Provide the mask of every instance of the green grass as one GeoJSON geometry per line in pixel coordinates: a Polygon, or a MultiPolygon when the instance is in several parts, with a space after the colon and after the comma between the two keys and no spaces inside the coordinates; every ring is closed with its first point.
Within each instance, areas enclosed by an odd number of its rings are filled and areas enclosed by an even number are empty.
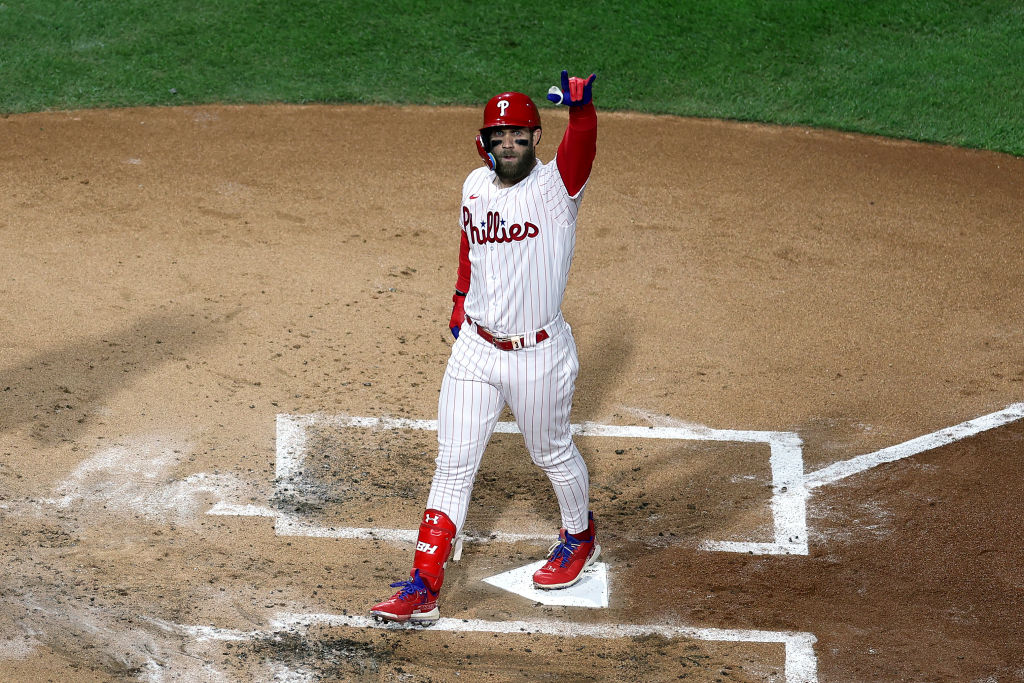
{"type": "Polygon", "coordinates": [[[9,113],[54,109],[220,102],[314,102],[480,104],[500,89],[519,89],[541,98],[563,67],[579,74],[597,72],[596,97],[601,108],[817,126],[1024,154],[1024,4],[1017,0],[962,1],[928,0],[731,0],[602,2],[525,0],[509,4],[460,1],[362,0],[0,0],[0,112],[9,113]]]}

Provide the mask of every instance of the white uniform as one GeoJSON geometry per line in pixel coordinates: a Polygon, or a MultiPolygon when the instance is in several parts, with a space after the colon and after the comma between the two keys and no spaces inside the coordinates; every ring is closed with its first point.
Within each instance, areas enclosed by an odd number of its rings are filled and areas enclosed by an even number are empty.
{"type": "Polygon", "coordinates": [[[554,161],[544,165],[538,161],[529,176],[509,188],[499,186],[494,172],[484,167],[471,172],[463,186],[461,223],[470,245],[471,283],[464,305],[467,318],[455,343],[443,378],[439,403],[438,458],[427,507],[445,512],[460,531],[465,521],[473,483],[485,449],[503,407],[508,404],[522,433],[533,462],[545,470],[554,488],[561,513],[562,524],[572,535],[588,528],[589,476],[584,460],[571,439],[569,418],[579,365],[573,334],[560,309],[574,251],[576,218],[584,189],[570,197],[554,161]],[[514,350],[500,350],[477,334],[477,324],[495,337],[520,337],[514,350]],[[549,337],[536,343],[537,333],[543,330],[549,337]]]}

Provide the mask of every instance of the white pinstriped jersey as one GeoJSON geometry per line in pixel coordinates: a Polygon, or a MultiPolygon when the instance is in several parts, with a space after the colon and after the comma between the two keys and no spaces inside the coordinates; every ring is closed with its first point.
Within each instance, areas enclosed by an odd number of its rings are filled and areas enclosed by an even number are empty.
{"type": "Polygon", "coordinates": [[[538,330],[552,323],[559,314],[574,252],[577,214],[585,186],[573,198],[569,195],[554,160],[545,165],[538,160],[530,175],[512,187],[504,188],[497,183],[495,171],[480,167],[468,175],[463,187],[461,227],[468,237],[471,268],[471,283],[465,302],[465,312],[473,320],[498,335],[518,335],[538,330]]]}

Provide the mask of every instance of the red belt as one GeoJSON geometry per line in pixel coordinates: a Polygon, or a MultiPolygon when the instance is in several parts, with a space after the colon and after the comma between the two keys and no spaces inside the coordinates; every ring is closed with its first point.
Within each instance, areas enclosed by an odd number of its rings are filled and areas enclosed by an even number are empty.
{"type": "MultiPolygon", "coordinates": [[[[480,337],[498,349],[508,351],[521,349],[525,347],[526,336],[498,337],[494,336],[484,328],[477,324],[473,323],[469,316],[465,316],[467,321],[473,324],[480,337]]],[[[536,333],[536,342],[539,343],[549,338],[548,332],[542,329],[536,333]]]]}

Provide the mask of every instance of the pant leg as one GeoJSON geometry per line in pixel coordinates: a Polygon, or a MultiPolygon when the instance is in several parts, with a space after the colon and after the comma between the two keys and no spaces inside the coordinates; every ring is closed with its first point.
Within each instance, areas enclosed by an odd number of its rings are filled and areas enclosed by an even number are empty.
{"type": "Polygon", "coordinates": [[[487,349],[478,343],[464,343],[461,338],[456,343],[442,382],[438,408],[438,455],[435,461],[435,471],[426,508],[444,511],[460,532],[465,522],[474,482],[483,454],[505,402],[500,391],[487,380],[480,371],[488,366],[487,349]]]}
{"type": "Polygon", "coordinates": [[[564,330],[546,343],[518,351],[508,352],[504,381],[506,399],[522,432],[533,462],[545,471],[555,491],[563,526],[571,533],[579,533],[588,529],[589,491],[589,473],[585,462],[572,440],[570,425],[570,413],[579,366],[575,343],[567,325],[564,330]]]}

